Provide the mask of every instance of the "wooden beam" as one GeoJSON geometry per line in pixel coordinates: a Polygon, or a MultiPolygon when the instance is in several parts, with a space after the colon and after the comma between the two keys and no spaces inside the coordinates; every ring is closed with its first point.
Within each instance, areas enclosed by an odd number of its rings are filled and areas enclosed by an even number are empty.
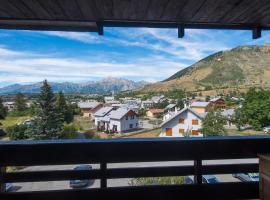
{"type": "Polygon", "coordinates": [[[42,30],[63,31],[77,31],[98,32],[98,27],[96,22],[73,21],[69,21],[49,20],[10,20],[0,19],[0,29],[8,29],[29,30],[42,30]]]}
{"type": "Polygon", "coordinates": [[[258,27],[253,28],[252,33],[252,37],[253,39],[257,39],[261,37],[261,33],[262,29],[259,25],[258,27]]]}
{"type": "Polygon", "coordinates": [[[183,26],[179,27],[178,28],[178,38],[183,38],[185,34],[185,30],[183,26]]]}
{"type": "Polygon", "coordinates": [[[1,167],[0,165],[0,193],[3,192],[5,192],[6,188],[5,189],[4,175],[6,172],[6,167],[1,167]]]}

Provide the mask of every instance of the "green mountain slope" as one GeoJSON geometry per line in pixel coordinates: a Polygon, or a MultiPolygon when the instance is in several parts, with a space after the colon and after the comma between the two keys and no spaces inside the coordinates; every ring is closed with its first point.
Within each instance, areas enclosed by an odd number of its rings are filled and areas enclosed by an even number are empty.
{"type": "Polygon", "coordinates": [[[262,46],[242,46],[226,51],[219,52],[209,56],[186,68],[178,72],[164,81],[144,87],[142,91],[165,91],[177,89],[184,89],[188,91],[199,91],[224,88],[222,89],[239,87],[240,88],[259,87],[270,87],[270,45],[266,45],[262,46]]]}

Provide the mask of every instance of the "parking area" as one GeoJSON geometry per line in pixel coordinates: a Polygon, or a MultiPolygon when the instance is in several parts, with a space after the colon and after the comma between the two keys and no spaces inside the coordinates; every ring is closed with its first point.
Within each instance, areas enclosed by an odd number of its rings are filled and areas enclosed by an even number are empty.
{"type": "MultiPolygon", "coordinates": [[[[69,185],[69,181],[52,181],[48,182],[41,182],[13,183],[13,191],[21,192],[26,191],[35,191],[54,190],[67,189],[71,189],[69,185]]],[[[180,166],[191,165],[194,163],[191,161],[174,161],[172,162],[158,162],[136,163],[118,163],[108,164],[108,168],[120,168],[139,167],[137,168],[143,167],[166,166],[180,166]]],[[[36,166],[24,168],[24,169],[20,171],[34,171],[63,170],[67,170],[72,169],[77,165],[58,165],[56,166],[36,166]]],[[[222,160],[204,161],[202,165],[221,164],[225,164],[248,163],[256,163],[259,161],[256,159],[243,159],[239,160],[222,160]]],[[[111,179],[107,180],[108,187],[113,187],[128,186],[131,179],[129,177],[124,179],[111,179]]],[[[224,175],[216,175],[219,182],[235,182],[240,180],[235,178],[230,174],[226,174],[224,175]]],[[[95,180],[93,184],[87,188],[100,188],[100,180],[95,180]]],[[[101,165],[97,164],[91,164],[93,169],[99,169],[101,165]]]]}

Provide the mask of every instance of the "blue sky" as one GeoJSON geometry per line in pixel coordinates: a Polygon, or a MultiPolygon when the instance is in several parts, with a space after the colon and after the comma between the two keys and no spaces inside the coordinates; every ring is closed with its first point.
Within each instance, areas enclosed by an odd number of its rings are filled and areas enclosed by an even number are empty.
{"type": "Polygon", "coordinates": [[[67,81],[76,82],[96,81],[108,77],[114,77],[130,79],[135,81],[144,80],[152,82],[163,80],[178,71],[217,51],[226,50],[242,45],[249,45],[270,43],[270,32],[265,31],[262,38],[257,40],[252,40],[250,31],[199,30],[186,30],[185,38],[181,39],[177,38],[177,31],[173,29],[124,28],[105,28],[105,36],[99,36],[95,33],[57,32],[20,31],[0,30],[0,87],[16,83],[25,84],[42,81],[46,78],[50,81],[63,82],[67,81]]]}

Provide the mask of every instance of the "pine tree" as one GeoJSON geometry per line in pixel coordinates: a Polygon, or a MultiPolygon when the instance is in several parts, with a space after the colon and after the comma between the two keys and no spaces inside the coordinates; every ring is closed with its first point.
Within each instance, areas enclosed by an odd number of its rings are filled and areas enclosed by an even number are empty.
{"type": "Polygon", "coordinates": [[[27,107],[25,96],[21,93],[17,93],[19,94],[16,94],[14,101],[16,111],[21,112],[25,111],[27,107]]]}
{"type": "Polygon", "coordinates": [[[58,113],[56,107],[56,100],[55,96],[52,91],[51,87],[48,83],[45,79],[41,88],[41,92],[38,99],[38,102],[37,117],[32,127],[34,134],[36,138],[49,138],[54,139],[58,138],[61,133],[61,131],[63,124],[61,117],[58,113]]]}
{"type": "Polygon", "coordinates": [[[58,112],[61,117],[62,121],[68,123],[72,122],[74,117],[73,116],[73,111],[71,107],[67,105],[65,97],[62,91],[60,91],[57,96],[56,107],[58,112]]]}
{"type": "Polygon", "coordinates": [[[0,99],[0,119],[5,119],[5,118],[7,114],[7,109],[4,107],[3,102],[1,96],[0,99]]]}

